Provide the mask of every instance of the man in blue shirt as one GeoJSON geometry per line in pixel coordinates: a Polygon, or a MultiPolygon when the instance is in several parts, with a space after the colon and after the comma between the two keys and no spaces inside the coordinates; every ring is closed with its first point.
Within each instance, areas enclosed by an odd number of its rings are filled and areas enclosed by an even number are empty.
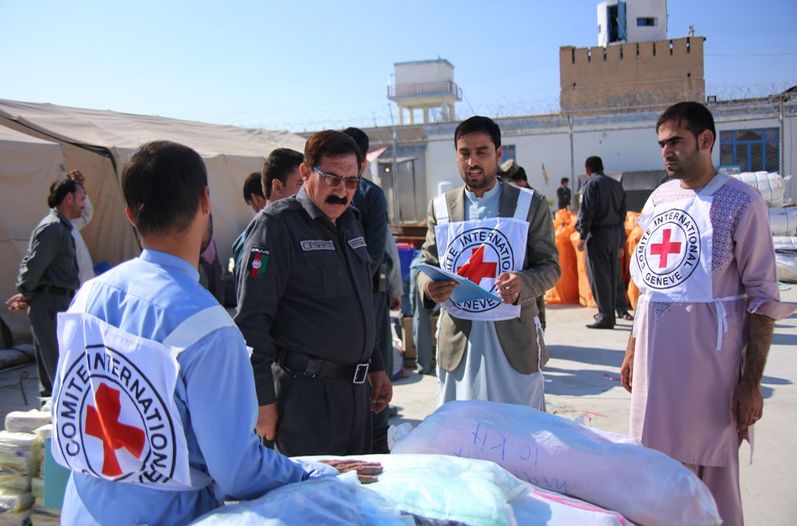
{"type": "Polygon", "coordinates": [[[53,451],[57,461],[73,469],[65,494],[62,516],[63,524],[184,524],[230,500],[250,500],[282,485],[337,472],[324,466],[300,464],[262,446],[254,430],[258,410],[252,371],[243,337],[210,293],[198,284],[198,260],[202,245],[211,238],[210,203],[205,166],[199,155],[187,147],[164,141],[145,144],[126,166],[122,178],[127,217],[137,229],[144,249],[140,257],[122,264],[82,286],[68,312],[59,318],[59,341],[62,352],[54,384],[53,415],[53,451]]]}

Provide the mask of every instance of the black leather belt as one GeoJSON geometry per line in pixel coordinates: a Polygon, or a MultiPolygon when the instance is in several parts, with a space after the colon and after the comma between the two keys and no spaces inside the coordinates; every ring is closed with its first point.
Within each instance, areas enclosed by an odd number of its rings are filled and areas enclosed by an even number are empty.
{"type": "Polygon", "coordinates": [[[281,367],[291,372],[301,374],[308,377],[314,378],[318,377],[335,379],[347,381],[356,384],[363,384],[366,380],[369,368],[369,363],[363,363],[351,365],[338,363],[328,360],[312,357],[296,352],[287,351],[281,353],[281,357],[278,362],[281,367]]]}
{"type": "Polygon", "coordinates": [[[52,285],[44,285],[39,287],[34,291],[38,294],[48,294],[62,296],[66,297],[71,299],[75,294],[75,290],[56,286],[52,285]]]}

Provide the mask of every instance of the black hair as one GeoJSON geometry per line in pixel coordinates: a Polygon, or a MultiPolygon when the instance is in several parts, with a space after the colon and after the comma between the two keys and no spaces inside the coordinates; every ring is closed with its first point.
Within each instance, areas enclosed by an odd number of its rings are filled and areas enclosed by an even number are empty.
{"type": "Polygon", "coordinates": [[[61,204],[68,194],[74,194],[81,185],[74,180],[70,179],[61,179],[51,184],[47,201],[48,207],[55,208],[61,204]]]}
{"type": "Polygon", "coordinates": [[[303,160],[303,156],[301,152],[286,148],[279,148],[272,151],[264,164],[262,182],[262,190],[267,198],[271,197],[274,179],[278,179],[284,185],[286,184],[288,175],[299,167],[303,160]]]}
{"type": "Polygon", "coordinates": [[[499,126],[490,118],[482,116],[473,116],[459,124],[455,130],[454,139],[455,150],[457,142],[461,136],[472,133],[481,132],[489,135],[496,149],[501,146],[501,134],[499,126]]]}
{"type": "Polygon", "coordinates": [[[585,168],[591,173],[604,173],[604,168],[603,163],[601,158],[597,156],[591,156],[586,159],[585,168]]]}
{"type": "Polygon", "coordinates": [[[254,172],[249,174],[245,180],[243,188],[243,195],[245,202],[250,203],[252,194],[258,196],[265,198],[262,182],[262,174],[259,172],[254,172]]]}
{"type": "Polygon", "coordinates": [[[697,102],[687,101],[674,104],[664,111],[657,121],[656,128],[657,134],[660,127],[666,123],[672,123],[676,125],[682,124],[694,135],[696,140],[701,133],[706,130],[711,131],[714,142],[712,145],[712,150],[717,137],[715,124],[712,113],[702,104],[697,102]]]}
{"type": "Polygon", "coordinates": [[[198,153],[186,146],[168,141],[154,141],[145,144],[135,153],[125,167],[122,176],[122,189],[127,207],[131,210],[136,227],[142,235],[153,233],[183,232],[189,228],[199,208],[200,200],[208,185],[206,166],[198,153]]]}
{"type": "Polygon", "coordinates": [[[365,132],[358,128],[353,127],[349,127],[342,132],[351,137],[355,142],[359,148],[364,159],[367,154],[369,149],[370,143],[368,135],[365,132]]]}

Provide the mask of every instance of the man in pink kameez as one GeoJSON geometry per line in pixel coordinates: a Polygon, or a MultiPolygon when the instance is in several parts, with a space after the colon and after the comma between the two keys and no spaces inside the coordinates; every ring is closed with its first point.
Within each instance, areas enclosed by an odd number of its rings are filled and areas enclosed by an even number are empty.
{"type": "Polygon", "coordinates": [[[621,370],[622,385],[632,393],[630,433],[647,446],[664,452],[693,469],[713,494],[725,525],[743,524],[739,477],[738,448],[764,410],[760,384],[775,322],[795,309],[779,302],[774,256],[765,201],[755,189],[717,172],[710,157],[717,136],[711,113],[701,103],[683,102],[666,109],[657,122],[657,132],[666,171],[671,179],[652,192],[639,220],[645,232],[632,258],[631,273],[641,292],[636,319],[621,370]]]}

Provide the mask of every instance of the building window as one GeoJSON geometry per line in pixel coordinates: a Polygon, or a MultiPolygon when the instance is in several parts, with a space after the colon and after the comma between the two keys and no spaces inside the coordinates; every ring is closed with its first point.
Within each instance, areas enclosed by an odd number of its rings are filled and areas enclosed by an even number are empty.
{"type": "Polygon", "coordinates": [[[654,17],[637,17],[637,27],[653,27],[657,25],[656,22],[656,18],[654,17]]]}
{"type": "Polygon", "coordinates": [[[730,130],[720,131],[720,164],[724,166],[738,166],[741,172],[753,172],[758,171],[779,172],[780,152],[779,128],[765,128],[763,129],[730,130]]]}

